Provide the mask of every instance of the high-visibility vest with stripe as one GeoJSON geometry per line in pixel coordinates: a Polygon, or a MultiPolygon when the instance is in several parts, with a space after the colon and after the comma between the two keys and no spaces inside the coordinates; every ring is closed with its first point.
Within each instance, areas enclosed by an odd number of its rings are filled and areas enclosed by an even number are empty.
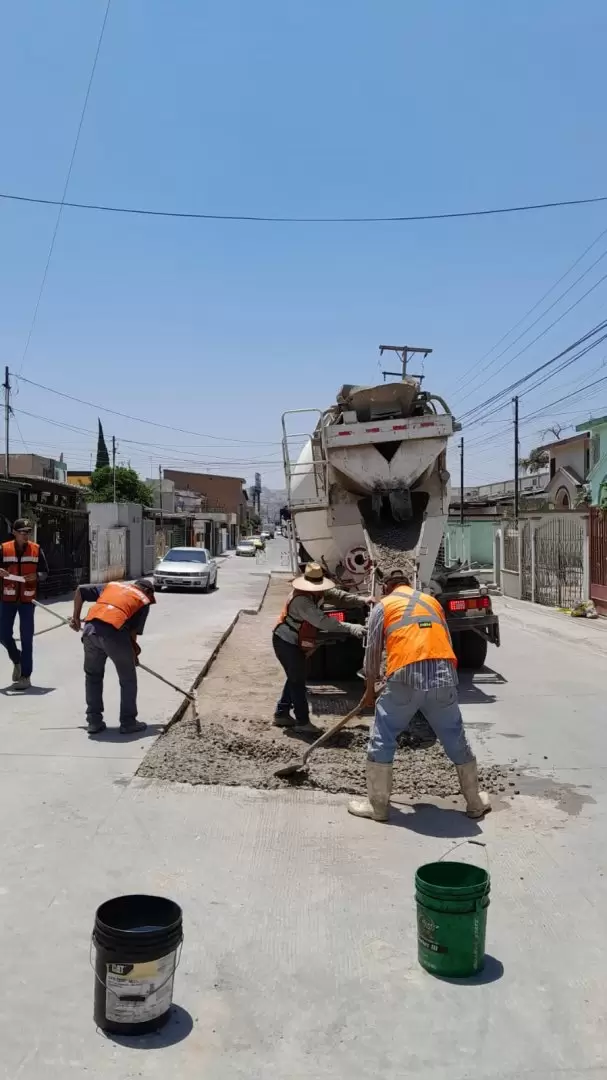
{"type": "Polygon", "coordinates": [[[4,602],[10,602],[31,603],[36,598],[37,590],[37,578],[40,548],[36,542],[28,541],[20,555],[18,554],[15,541],[9,541],[2,544],[2,558],[3,568],[13,575],[24,577],[26,582],[19,582],[3,579],[2,598],[4,602]]]}
{"type": "Polygon", "coordinates": [[[281,612],[279,619],[274,629],[284,623],[298,635],[298,646],[304,650],[310,650],[315,648],[318,632],[317,628],[308,622],[297,618],[290,613],[290,605],[296,594],[292,592],[281,612]]]}
{"type": "Polygon", "coordinates": [[[84,622],[99,620],[109,624],[118,630],[122,629],[127,621],[143,608],[151,603],[152,599],[136,586],[128,583],[113,582],[106,585],[99,598],[92,606],[86,616],[84,622]]]}
{"type": "Polygon", "coordinates": [[[400,586],[381,601],[384,611],[384,635],[387,663],[386,673],[388,677],[407,665],[425,660],[440,659],[456,661],[444,614],[440,604],[434,597],[406,586],[400,586]]]}

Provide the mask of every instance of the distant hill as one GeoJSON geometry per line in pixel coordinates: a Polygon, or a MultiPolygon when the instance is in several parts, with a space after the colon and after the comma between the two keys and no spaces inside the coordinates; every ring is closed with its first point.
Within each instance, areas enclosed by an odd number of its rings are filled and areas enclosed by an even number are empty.
{"type": "Polygon", "coordinates": [[[261,516],[263,521],[274,522],[278,522],[281,508],[286,505],[287,498],[286,489],[271,489],[262,487],[261,496],[261,516]]]}

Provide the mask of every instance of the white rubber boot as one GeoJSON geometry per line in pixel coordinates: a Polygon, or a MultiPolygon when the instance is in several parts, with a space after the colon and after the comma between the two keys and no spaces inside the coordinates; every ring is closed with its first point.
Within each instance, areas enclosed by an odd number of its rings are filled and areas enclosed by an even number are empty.
{"type": "Polygon", "coordinates": [[[367,799],[350,801],[347,808],[350,814],[383,822],[387,821],[389,816],[389,805],[392,786],[392,764],[381,764],[367,760],[366,771],[367,791],[368,795],[367,799]]]}
{"type": "Polygon", "coordinates": [[[490,800],[486,792],[479,790],[478,775],[476,758],[470,762],[456,767],[462,793],[466,802],[466,810],[467,816],[473,819],[479,819],[491,810],[490,800]]]}

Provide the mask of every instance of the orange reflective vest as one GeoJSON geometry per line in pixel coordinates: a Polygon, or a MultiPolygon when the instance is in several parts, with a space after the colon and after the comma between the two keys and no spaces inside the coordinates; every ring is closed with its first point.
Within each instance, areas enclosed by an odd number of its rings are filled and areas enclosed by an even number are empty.
{"type": "Polygon", "coordinates": [[[30,603],[36,598],[37,590],[37,578],[40,548],[38,544],[31,541],[27,542],[23,551],[18,555],[15,541],[9,541],[2,544],[2,556],[3,568],[13,575],[25,578],[25,582],[19,582],[3,579],[3,585],[2,598],[4,602],[11,602],[30,603]]]}
{"type": "Polygon", "coordinates": [[[128,583],[114,582],[106,585],[99,598],[92,606],[86,616],[84,622],[99,620],[109,624],[118,630],[122,629],[127,621],[148,604],[156,602],[153,598],[147,596],[140,588],[128,583]]]}
{"type": "Polygon", "coordinates": [[[400,586],[381,601],[384,611],[384,638],[386,647],[387,667],[386,671],[388,678],[402,667],[424,660],[439,659],[456,660],[442,607],[434,597],[406,586],[400,586]]]}
{"type": "Polygon", "coordinates": [[[315,648],[317,640],[318,629],[306,621],[301,621],[290,615],[289,608],[295,594],[291,594],[282,610],[280,617],[274,628],[275,629],[283,623],[286,623],[298,636],[298,646],[305,651],[309,651],[315,648]]]}

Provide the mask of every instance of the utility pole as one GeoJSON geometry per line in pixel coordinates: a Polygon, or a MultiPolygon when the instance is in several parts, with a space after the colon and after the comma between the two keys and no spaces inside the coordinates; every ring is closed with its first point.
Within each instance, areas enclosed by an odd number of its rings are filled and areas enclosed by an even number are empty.
{"type": "Polygon", "coordinates": [[[9,445],[10,423],[10,391],[9,370],[8,366],[5,367],[4,394],[5,422],[5,464],[4,471],[6,480],[9,478],[9,445]]]}
{"type": "Polygon", "coordinates": [[[163,474],[162,467],[161,465],[158,466],[159,482],[159,489],[160,511],[160,521],[161,529],[165,528],[164,527],[163,510],[163,474]]]}
{"type": "Polygon", "coordinates": [[[514,471],[515,475],[514,480],[514,511],[515,523],[518,524],[519,514],[519,398],[518,395],[513,398],[514,410],[514,471]]]}
{"type": "Polygon", "coordinates": [[[460,439],[460,513],[460,525],[464,526],[464,439],[462,436],[460,439]]]}
{"type": "Polygon", "coordinates": [[[116,442],[115,436],[112,436],[112,459],[113,481],[113,500],[116,504],[116,442]]]}
{"type": "MultiPolygon", "coordinates": [[[[411,354],[422,354],[423,361],[434,350],[424,347],[420,347],[388,345],[379,345],[381,357],[385,351],[394,352],[398,355],[402,365],[402,371],[398,373],[390,371],[382,371],[384,382],[386,381],[386,376],[393,376],[404,380],[407,374],[407,366],[411,354]]],[[[421,380],[424,376],[413,376],[421,380]]]]}

